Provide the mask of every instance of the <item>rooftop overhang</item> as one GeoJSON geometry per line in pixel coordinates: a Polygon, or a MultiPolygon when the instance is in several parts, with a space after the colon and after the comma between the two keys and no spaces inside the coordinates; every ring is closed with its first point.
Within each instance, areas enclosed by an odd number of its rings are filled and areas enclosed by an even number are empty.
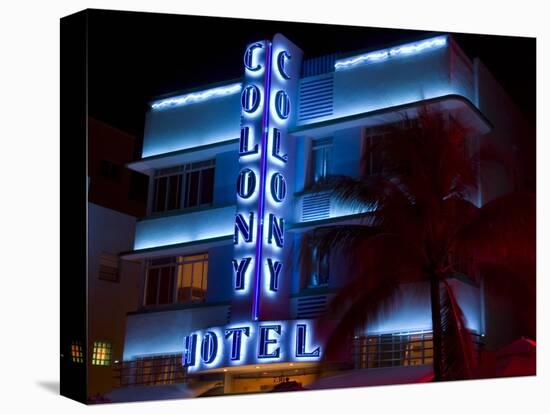
{"type": "Polygon", "coordinates": [[[464,127],[467,132],[478,135],[483,135],[491,131],[493,127],[490,122],[471,101],[461,95],[452,94],[424,100],[410,103],[352,115],[296,127],[288,131],[295,136],[307,135],[314,138],[326,136],[338,130],[359,127],[372,127],[402,121],[404,117],[413,118],[417,116],[420,110],[424,109],[439,113],[443,112],[451,114],[460,125],[464,127]]]}
{"type": "Polygon", "coordinates": [[[238,139],[231,139],[216,143],[192,148],[152,156],[143,158],[137,161],[132,162],[125,165],[130,169],[145,174],[150,175],[154,170],[195,162],[202,161],[206,159],[213,158],[219,153],[238,149],[238,139]]]}
{"type": "Polygon", "coordinates": [[[198,245],[205,250],[214,247],[233,244],[233,236],[231,235],[212,238],[171,245],[167,245],[158,247],[148,248],[124,252],[119,255],[124,260],[136,261],[154,258],[161,256],[167,256],[182,255],[196,252],[198,245]]]}

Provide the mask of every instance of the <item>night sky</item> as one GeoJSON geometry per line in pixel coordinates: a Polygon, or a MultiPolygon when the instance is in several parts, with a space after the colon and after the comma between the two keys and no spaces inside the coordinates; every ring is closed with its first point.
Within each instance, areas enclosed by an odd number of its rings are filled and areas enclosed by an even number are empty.
{"type": "MultiPolygon", "coordinates": [[[[433,32],[317,24],[142,13],[91,10],[89,17],[89,105],[90,115],[136,136],[140,142],[143,134],[144,116],[149,101],[156,96],[175,92],[207,84],[241,77],[243,73],[242,57],[246,45],[253,41],[272,38],[279,31],[303,49],[306,59],[334,52],[351,52],[357,50],[373,50],[430,36],[433,32]]],[[[455,38],[470,58],[479,57],[508,92],[531,122],[535,124],[536,50],[535,39],[501,36],[455,34],[455,38]]]]}

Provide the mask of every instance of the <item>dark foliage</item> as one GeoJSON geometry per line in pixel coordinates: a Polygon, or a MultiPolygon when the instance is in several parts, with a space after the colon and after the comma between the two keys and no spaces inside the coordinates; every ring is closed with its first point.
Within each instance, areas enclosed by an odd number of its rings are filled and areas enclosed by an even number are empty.
{"type": "MultiPolygon", "coordinates": [[[[470,333],[465,325],[464,316],[448,280],[459,273],[473,284],[478,284],[481,276],[501,294],[516,299],[513,289],[520,283],[523,291],[518,300],[524,301],[526,326],[534,321],[535,237],[535,195],[510,193],[478,208],[472,201],[477,196],[479,169],[485,158],[494,161],[498,155],[486,148],[477,151],[473,135],[450,119],[424,109],[414,121],[404,117],[402,123],[387,128],[386,138],[370,144],[369,152],[375,151],[380,162],[376,171],[366,170],[358,177],[333,176],[316,185],[313,190],[330,190],[334,201],[354,210],[368,210],[357,224],[325,226],[307,233],[301,242],[301,274],[306,275],[311,271],[310,252],[314,246],[321,252],[335,251],[347,258],[349,272],[354,278],[332,301],[327,318],[339,322],[327,345],[325,355],[330,357],[344,337],[349,337],[362,328],[382,310],[396,306],[396,297],[402,284],[418,282],[430,285],[434,344],[434,371],[436,380],[470,378],[476,376],[476,360],[470,333]]],[[[534,337],[534,326],[528,332],[534,337]]]]}

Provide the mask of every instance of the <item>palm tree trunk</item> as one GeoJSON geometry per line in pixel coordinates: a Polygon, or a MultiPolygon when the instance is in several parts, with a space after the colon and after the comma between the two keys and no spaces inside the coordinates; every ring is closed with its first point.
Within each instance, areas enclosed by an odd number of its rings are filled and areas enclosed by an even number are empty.
{"type": "Polygon", "coordinates": [[[437,274],[433,273],[430,278],[431,315],[432,317],[433,345],[433,359],[434,381],[442,381],[442,338],[441,315],[440,283],[437,274]]]}

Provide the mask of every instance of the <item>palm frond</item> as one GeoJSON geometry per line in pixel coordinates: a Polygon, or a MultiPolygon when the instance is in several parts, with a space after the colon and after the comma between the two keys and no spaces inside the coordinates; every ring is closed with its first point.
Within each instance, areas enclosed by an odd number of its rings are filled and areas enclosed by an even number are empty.
{"type": "Polygon", "coordinates": [[[463,196],[468,190],[477,186],[476,162],[469,152],[470,141],[468,137],[468,131],[461,127],[456,123],[450,122],[437,114],[438,110],[431,110],[425,107],[420,109],[416,124],[411,128],[395,127],[391,133],[392,139],[387,140],[383,143],[385,152],[389,160],[398,160],[402,171],[398,176],[401,183],[419,204],[427,202],[426,197],[440,200],[450,195],[463,196]]]}
{"type": "Polygon", "coordinates": [[[350,339],[355,333],[357,329],[366,327],[369,321],[376,318],[381,309],[386,309],[395,305],[396,294],[400,286],[399,278],[395,277],[388,280],[384,283],[366,290],[364,289],[354,291],[357,295],[349,303],[333,302],[330,310],[324,318],[319,319],[318,323],[323,327],[331,325],[336,319],[337,323],[333,331],[331,332],[325,345],[324,359],[329,361],[334,359],[338,360],[339,355],[345,357],[350,355],[348,350],[342,350],[342,344],[351,343],[345,339],[350,339]]]}
{"type": "Polygon", "coordinates": [[[377,235],[381,234],[382,230],[378,227],[367,226],[363,225],[344,225],[326,226],[317,228],[311,232],[311,244],[319,249],[322,254],[331,250],[347,254],[355,251],[360,247],[362,243],[377,235]]]}
{"type": "Polygon", "coordinates": [[[472,337],[466,326],[465,317],[460,307],[457,302],[452,288],[446,280],[442,280],[443,290],[441,305],[442,355],[442,379],[447,380],[451,380],[468,379],[473,377],[477,362],[475,358],[472,337]]]}
{"type": "MultiPolygon", "coordinates": [[[[363,225],[337,225],[333,226],[325,226],[303,233],[301,237],[299,256],[299,262],[300,274],[303,279],[300,286],[305,286],[306,280],[311,274],[313,269],[312,256],[313,249],[317,249],[320,256],[330,252],[344,253],[342,255],[348,255],[352,252],[357,251],[359,245],[364,241],[375,235],[380,233],[380,228],[363,225]]],[[[349,262],[354,263],[350,258],[349,262]]]]}
{"type": "Polygon", "coordinates": [[[441,202],[437,211],[432,211],[432,220],[428,221],[432,224],[431,243],[434,261],[437,265],[438,274],[451,274],[456,272],[462,268],[462,264],[463,258],[452,253],[452,242],[460,231],[470,222],[477,212],[478,208],[472,203],[466,200],[456,197],[450,197],[441,202]]]}
{"type": "MultiPolygon", "coordinates": [[[[316,184],[313,189],[317,191],[330,191],[333,200],[344,205],[352,211],[371,210],[364,225],[329,226],[310,232],[303,237],[301,249],[301,261],[307,268],[312,248],[320,249],[320,253],[339,250],[347,260],[348,266],[339,270],[352,275],[351,280],[331,301],[327,318],[338,323],[328,343],[328,351],[337,349],[340,341],[360,326],[364,326],[384,307],[393,306],[400,285],[412,281],[441,278],[443,291],[432,311],[442,326],[437,335],[437,354],[441,359],[444,379],[470,378],[475,375],[476,367],[470,332],[466,328],[464,316],[445,277],[457,271],[456,265],[472,264],[467,274],[474,277],[481,272],[490,282],[502,277],[515,280],[522,275],[527,285],[525,299],[533,297],[535,258],[535,198],[530,195],[509,195],[488,203],[480,209],[468,201],[478,188],[479,160],[487,157],[487,153],[471,154],[471,134],[449,119],[444,118],[425,108],[420,110],[416,125],[390,127],[388,133],[391,138],[368,143],[368,149],[380,155],[382,168],[371,167],[357,178],[332,176],[316,184]]],[[[438,284],[432,284],[436,293],[438,284]]],[[[526,307],[532,315],[531,307],[526,307]]]]}

